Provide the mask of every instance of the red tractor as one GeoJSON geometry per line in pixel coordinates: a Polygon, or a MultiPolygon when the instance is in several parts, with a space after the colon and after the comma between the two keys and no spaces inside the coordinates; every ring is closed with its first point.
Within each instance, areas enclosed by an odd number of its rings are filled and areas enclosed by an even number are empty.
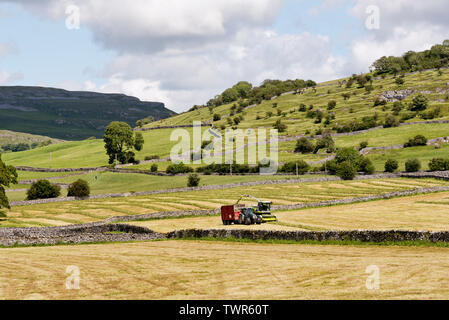
{"type": "Polygon", "coordinates": [[[252,196],[248,195],[244,195],[239,199],[235,205],[230,205],[221,207],[221,214],[222,220],[224,225],[239,224],[244,225],[259,224],[267,222],[272,222],[277,221],[277,218],[271,214],[271,202],[264,202],[252,196]],[[247,207],[238,203],[244,198],[250,198],[254,199],[259,203],[255,206],[251,207],[247,207]]]}
{"type": "Polygon", "coordinates": [[[243,205],[230,205],[221,207],[221,212],[223,224],[225,225],[238,224],[243,225],[262,224],[262,217],[255,214],[253,208],[248,208],[243,205]]]}

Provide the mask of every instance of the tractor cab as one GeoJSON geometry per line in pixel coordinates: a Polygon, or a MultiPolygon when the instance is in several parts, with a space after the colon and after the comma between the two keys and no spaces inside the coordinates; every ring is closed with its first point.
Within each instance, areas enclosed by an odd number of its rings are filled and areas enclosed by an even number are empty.
{"type": "Polygon", "coordinates": [[[255,209],[258,214],[271,214],[271,208],[272,202],[264,201],[266,202],[259,202],[257,206],[254,206],[255,209]]]}

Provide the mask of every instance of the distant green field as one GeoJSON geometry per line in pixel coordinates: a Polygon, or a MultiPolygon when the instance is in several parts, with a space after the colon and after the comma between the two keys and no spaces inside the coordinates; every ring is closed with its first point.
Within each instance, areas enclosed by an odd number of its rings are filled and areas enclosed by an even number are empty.
{"type": "MultiPolygon", "coordinates": [[[[22,152],[4,154],[2,157],[8,164],[16,166],[25,166],[51,168],[70,168],[91,167],[104,166],[108,164],[108,158],[104,146],[103,140],[90,140],[60,143],[60,144],[22,152]]],[[[179,142],[170,142],[170,136],[173,130],[171,129],[160,129],[150,131],[142,132],[145,142],[143,150],[137,153],[137,160],[144,160],[146,156],[158,156],[162,158],[169,157],[171,149],[179,142]]],[[[185,128],[189,133],[193,139],[193,128],[185,128]]],[[[207,128],[202,129],[207,131],[207,128]]]]}

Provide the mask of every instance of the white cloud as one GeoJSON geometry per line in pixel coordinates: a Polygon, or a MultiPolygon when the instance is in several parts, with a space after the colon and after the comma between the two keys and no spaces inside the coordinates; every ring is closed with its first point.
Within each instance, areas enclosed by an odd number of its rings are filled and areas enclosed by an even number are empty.
{"type": "MultiPolygon", "coordinates": [[[[38,2],[34,0],[17,0],[13,2],[22,3],[25,7],[34,12],[55,19],[65,18],[65,7],[74,4],[80,8],[81,27],[86,26],[93,31],[95,39],[106,47],[124,52],[136,51],[143,52],[153,52],[167,49],[193,47],[205,41],[211,42],[218,41],[231,37],[242,28],[268,25],[272,23],[277,16],[284,0],[188,0],[139,0],[127,1],[126,6],[122,0],[44,0],[38,2]]],[[[12,0],[1,0],[7,2],[12,0]]]]}
{"type": "MultiPolygon", "coordinates": [[[[28,9],[40,15],[54,19],[65,19],[65,6],[72,4],[79,5],[81,12],[81,28],[90,28],[96,42],[108,49],[115,50],[118,54],[103,70],[104,84],[98,85],[90,81],[80,84],[67,82],[60,85],[66,88],[76,88],[106,92],[120,92],[148,100],[165,102],[168,108],[178,111],[186,110],[194,104],[202,104],[219,92],[239,81],[246,80],[256,85],[265,79],[310,78],[316,81],[333,79],[357,72],[366,72],[373,61],[383,55],[398,55],[410,50],[424,50],[447,37],[449,24],[446,14],[447,0],[422,1],[418,0],[353,0],[353,8],[350,13],[360,20],[360,28],[364,28],[367,5],[379,5],[381,12],[381,29],[373,31],[367,30],[350,44],[350,58],[334,55],[330,38],[310,33],[294,34],[276,34],[271,27],[278,16],[284,0],[138,0],[128,1],[125,6],[121,0],[41,0],[17,0],[28,9]]],[[[317,9],[328,10],[343,4],[344,0],[324,0],[317,9]]]]}
{"type": "Polygon", "coordinates": [[[332,55],[329,39],[325,37],[312,35],[307,33],[296,35],[280,35],[262,30],[245,30],[238,33],[230,43],[208,44],[194,51],[164,52],[156,54],[129,54],[118,57],[107,67],[105,75],[109,77],[126,70],[122,78],[127,80],[140,79],[161,79],[159,88],[164,91],[173,105],[166,105],[178,111],[183,110],[195,104],[202,104],[219,92],[242,80],[247,80],[257,85],[266,79],[311,78],[315,80],[325,80],[340,76],[339,70],[343,69],[344,63],[343,59],[332,55]],[[186,94],[190,91],[195,94],[186,94]]]}
{"type": "Polygon", "coordinates": [[[447,19],[447,12],[448,0],[434,0],[430,1],[414,0],[397,0],[393,1],[381,0],[357,0],[351,12],[351,14],[358,18],[363,26],[367,17],[366,10],[368,6],[375,5],[379,7],[380,11],[380,29],[376,30],[365,30],[364,36],[354,40],[351,46],[352,60],[351,67],[357,71],[366,71],[374,61],[382,56],[397,55],[401,55],[409,50],[420,51],[428,49],[433,45],[441,42],[449,37],[447,31],[449,27],[449,19],[447,19]]]}
{"type": "Polygon", "coordinates": [[[4,71],[0,71],[0,85],[9,85],[15,82],[16,81],[21,80],[23,77],[24,76],[20,73],[14,73],[12,74],[8,72],[4,71]]]}

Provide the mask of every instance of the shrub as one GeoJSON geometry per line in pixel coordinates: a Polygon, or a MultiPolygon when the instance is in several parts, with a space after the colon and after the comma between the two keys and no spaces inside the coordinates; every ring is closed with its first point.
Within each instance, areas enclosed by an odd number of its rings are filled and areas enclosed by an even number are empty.
{"type": "Polygon", "coordinates": [[[385,118],[384,128],[398,127],[400,124],[400,122],[398,118],[392,115],[387,115],[386,120],[385,118]]]}
{"type": "Polygon", "coordinates": [[[221,116],[218,114],[214,114],[213,117],[213,121],[216,122],[221,120],[221,116]]]}
{"type": "Polygon", "coordinates": [[[160,157],[156,155],[151,155],[153,156],[145,156],[145,161],[157,160],[161,158],[160,157]]]}
{"type": "Polygon", "coordinates": [[[385,98],[377,97],[374,103],[375,108],[377,106],[381,106],[381,105],[383,106],[387,104],[387,100],[383,99],[385,98]]]}
{"type": "Polygon", "coordinates": [[[353,148],[349,147],[345,148],[343,148],[338,150],[336,154],[335,160],[336,160],[338,164],[345,162],[350,162],[354,164],[357,167],[361,159],[361,156],[359,152],[353,148]]]}
{"type": "Polygon", "coordinates": [[[399,164],[397,160],[392,159],[388,159],[385,164],[385,172],[393,173],[398,170],[399,166],[399,164]]]}
{"type": "Polygon", "coordinates": [[[416,172],[420,171],[421,167],[421,162],[417,159],[409,159],[405,164],[406,171],[409,172],[416,172]]]}
{"type": "Polygon", "coordinates": [[[370,159],[363,157],[362,160],[361,160],[358,168],[360,172],[362,172],[366,174],[372,174],[375,172],[375,168],[373,164],[370,159]]]}
{"type": "Polygon", "coordinates": [[[296,153],[300,153],[304,154],[311,153],[314,151],[314,146],[312,142],[308,139],[304,137],[300,139],[297,142],[295,150],[296,153]]]}
{"type": "Polygon", "coordinates": [[[187,186],[190,187],[198,187],[201,179],[200,178],[197,174],[190,174],[188,177],[188,181],[187,186]]]}
{"type": "Polygon", "coordinates": [[[357,173],[356,167],[349,161],[344,161],[338,165],[336,173],[338,177],[339,177],[344,180],[353,180],[355,177],[357,173]]]}
{"type": "Polygon", "coordinates": [[[395,84],[402,85],[406,82],[405,81],[402,77],[398,77],[400,78],[396,78],[395,82],[397,83],[395,84]]]}
{"type": "Polygon", "coordinates": [[[84,180],[80,179],[69,185],[68,192],[67,196],[70,197],[84,198],[89,196],[90,194],[90,188],[88,182],[84,180]]]}
{"type": "Polygon", "coordinates": [[[422,111],[426,109],[428,105],[428,99],[422,94],[420,94],[413,98],[412,103],[410,110],[413,111],[422,111]]]}
{"type": "Polygon", "coordinates": [[[429,163],[429,170],[432,171],[445,171],[449,169],[449,161],[446,160],[441,158],[433,158],[429,163]]]}
{"type": "Polygon", "coordinates": [[[364,141],[360,143],[359,146],[359,150],[362,150],[368,147],[368,145],[369,145],[367,141],[364,141]]]}
{"type": "Polygon", "coordinates": [[[280,132],[278,133],[282,133],[286,131],[287,130],[287,126],[285,124],[284,125],[280,119],[278,120],[277,120],[275,124],[272,126],[280,132]]]}
{"type": "Polygon", "coordinates": [[[419,146],[426,146],[428,139],[421,135],[418,135],[413,138],[414,139],[409,139],[409,141],[408,142],[404,144],[404,148],[414,147],[419,146]]]}
{"type": "Polygon", "coordinates": [[[307,110],[306,105],[302,103],[303,104],[300,104],[298,111],[301,112],[306,112],[307,110]]]}
{"type": "Polygon", "coordinates": [[[337,173],[338,165],[337,161],[334,159],[332,160],[326,161],[325,164],[322,165],[321,170],[321,171],[325,172],[326,170],[329,174],[334,175],[337,173]]]}
{"type": "Polygon", "coordinates": [[[296,162],[290,162],[286,163],[281,167],[280,172],[287,173],[296,173],[296,167],[298,167],[298,174],[302,175],[306,173],[310,170],[310,166],[304,161],[302,160],[300,160],[296,162]]]}
{"type": "Polygon", "coordinates": [[[151,169],[150,167],[150,172],[155,173],[158,171],[158,165],[156,164],[152,164],[151,169]]]}
{"type": "Polygon", "coordinates": [[[314,151],[315,154],[319,152],[319,150],[323,149],[327,149],[326,150],[327,153],[331,153],[335,152],[335,143],[331,135],[327,133],[325,134],[324,134],[322,138],[317,141],[314,151]]]}
{"type": "Polygon", "coordinates": [[[337,104],[338,103],[334,100],[332,100],[328,102],[328,110],[331,110],[335,108],[337,104]]]}
{"type": "Polygon", "coordinates": [[[33,183],[29,190],[27,192],[27,200],[31,200],[46,199],[55,198],[59,197],[61,193],[61,189],[60,187],[56,185],[52,185],[49,180],[40,180],[34,183],[33,183]]]}
{"type": "Polygon", "coordinates": [[[178,164],[173,164],[168,166],[166,170],[166,173],[172,175],[188,173],[194,172],[192,168],[187,166],[183,163],[182,162],[178,164]]]}
{"type": "Polygon", "coordinates": [[[393,110],[392,108],[394,115],[399,115],[399,114],[402,110],[403,109],[403,105],[400,101],[396,101],[395,103],[394,101],[393,110]]]}

